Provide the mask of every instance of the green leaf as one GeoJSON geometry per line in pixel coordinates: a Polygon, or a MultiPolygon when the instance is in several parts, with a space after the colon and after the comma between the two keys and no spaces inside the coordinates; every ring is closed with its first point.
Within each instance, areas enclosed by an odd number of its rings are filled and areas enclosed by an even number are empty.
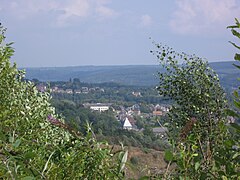
{"type": "Polygon", "coordinates": [[[1,131],[0,132],[0,139],[4,141],[6,141],[6,139],[7,139],[5,134],[1,131]]]}
{"type": "Polygon", "coordinates": [[[23,180],[35,180],[35,177],[30,176],[26,176],[26,177],[20,179],[23,180]]]}
{"type": "Polygon", "coordinates": [[[240,46],[239,46],[234,43],[230,41],[229,41],[233,46],[239,49],[240,49],[240,46]]]}
{"type": "Polygon", "coordinates": [[[9,138],[9,142],[12,143],[13,143],[14,139],[11,135],[9,138]]]}
{"type": "Polygon", "coordinates": [[[225,110],[225,111],[227,115],[234,117],[239,117],[239,114],[238,114],[232,110],[228,109],[225,110]]]}
{"type": "Polygon", "coordinates": [[[233,145],[233,141],[231,140],[227,140],[224,142],[225,146],[228,146],[226,147],[231,148],[233,145]]]}
{"type": "Polygon", "coordinates": [[[233,25],[231,26],[227,26],[227,28],[238,28],[238,26],[237,25],[233,25]]]}
{"type": "Polygon", "coordinates": [[[222,176],[222,180],[227,180],[229,179],[225,176],[222,176]]]}
{"type": "Polygon", "coordinates": [[[239,69],[240,69],[240,66],[235,64],[232,64],[239,69]]]}
{"type": "Polygon", "coordinates": [[[170,150],[166,150],[165,152],[165,156],[164,157],[166,161],[172,161],[173,159],[173,154],[170,150]]]}
{"type": "Polygon", "coordinates": [[[27,152],[24,154],[24,158],[27,160],[28,159],[32,159],[37,156],[36,153],[32,152],[27,152]]]}
{"type": "Polygon", "coordinates": [[[236,68],[240,69],[240,66],[235,64],[233,64],[236,68]]]}
{"type": "Polygon", "coordinates": [[[238,152],[234,154],[232,158],[234,159],[238,157],[239,155],[240,157],[240,153],[238,152]]]}
{"type": "Polygon", "coordinates": [[[240,38],[240,33],[237,31],[233,29],[231,30],[233,35],[239,38],[240,38]]]}
{"type": "Polygon", "coordinates": [[[240,109],[240,102],[236,101],[234,101],[234,105],[238,108],[240,109]]]}
{"type": "Polygon", "coordinates": [[[124,168],[127,161],[128,154],[128,150],[125,151],[127,152],[125,152],[121,161],[120,173],[121,172],[122,172],[124,168]]]}
{"type": "Polygon", "coordinates": [[[194,145],[192,145],[192,149],[194,152],[197,148],[198,150],[198,146],[194,145]]]}
{"type": "Polygon", "coordinates": [[[233,93],[236,98],[240,97],[239,96],[238,91],[234,91],[233,93]]]}
{"type": "Polygon", "coordinates": [[[198,163],[197,161],[195,164],[195,170],[197,171],[199,169],[200,165],[199,161],[198,163]]]}
{"type": "MultiPolygon", "coordinates": [[[[240,54],[236,53],[234,57],[235,60],[240,60],[240,54]]],[[[235,66],[237,66],[236,64],[235,66]]]]}
{"type": "Polygon", "coordinates": [[[236,130],[240,132],[240,125],[239,125],[236,123],[231,123],[231,125],[230,123],[231,127],[235,128],[236,130]]]}
{"type": "Polygon", "coordinates": [[[42,174],[46,171],[48,167],[48,163],[49,163],[51,158],[55,151],[53,151],[50,155],[46,163],[45,162],[44,170],[43,168],[42,174]]]}
{"type": "Polygon", "coordinates": [[[139,180],[149,180],[150,177],[148,176],[143,176],[142,178],[141,176],[139,180]]]}
{"type": "Polygon", "coordinates": [[[25,115],[25,112],[24,111],[20,111],[21,114],[24,115],[25,115]]]}
{"type": "Polygon", "coordinates": [[[18,138],[13,145],[15,148],[19,147],[19,146],[21,142],[20,138],[19,140],[18,138]]]}

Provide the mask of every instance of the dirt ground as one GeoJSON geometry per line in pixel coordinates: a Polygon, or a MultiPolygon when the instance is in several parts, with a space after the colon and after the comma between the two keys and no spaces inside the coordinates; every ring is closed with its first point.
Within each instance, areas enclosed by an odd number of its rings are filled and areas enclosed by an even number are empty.
{"type": "Polygon", "coordinates": [[[157,174],[161,174],[164,172],[167,165],[167,164],[164,159],[164,153],[163,151],[149,150],[143,150],[139,148],[131,147],[129,149],[127,165],[125,171],[127,180],[128,179],[139,179],[140,177],[152,175],[157,174]]]}

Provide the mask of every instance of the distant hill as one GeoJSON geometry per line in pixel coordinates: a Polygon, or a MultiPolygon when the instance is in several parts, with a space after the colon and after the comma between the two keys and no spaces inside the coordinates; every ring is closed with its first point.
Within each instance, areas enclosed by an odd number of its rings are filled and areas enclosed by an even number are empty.
{"type": "Polygon", "coordinates": [[[236,80],[239,78],[240,78],[240,70],[236,68],[233,64],[238,64],[239,66],[239,63],[233,61],[231,62],[218,62],[210,63],[210,66],[216,71],[219,76],[220,81],[223,87],[227,90],[232,92],[233,89],[235,89],[240,86],[240,81],[236,80]]]}
{"type": "Polygon", "coordinates": [[[157,73],[161,66],[149,65],[132,65],[130,66],[87,66],[65,67],[61,67],[39,68],[26,68],[26,78],[31,79],[35,78],[44,81],[69,81],[70,78],[79,78],[83,82],[93,83],[114,82],[121,84],[130,85],[142,85],[147,86],[154,85],[158,83],[157,77],[157,73]]]}
{"type": "MultiPolygon", "coordinates": [[[[158,84],[158,80],[157,76],[158,72],[162,70],[159,65],[127,65],[125,66],[87,66],[65,67],[55,67],[33,68],[26,68],[26,78],[31,79],[38,79],[42,81],[68,81],[72,78],[79,78],[83,82],[94,83],[113,82],[126,85],[147,86],[154,86],[158,84]]],[[[222,83],[226,88],[237,87],[237,83],[240,83],[236,80],[240,75],[240,71],[232,65],[235,62],[214,62],[209,65],[218,73],[222,83]]]]}

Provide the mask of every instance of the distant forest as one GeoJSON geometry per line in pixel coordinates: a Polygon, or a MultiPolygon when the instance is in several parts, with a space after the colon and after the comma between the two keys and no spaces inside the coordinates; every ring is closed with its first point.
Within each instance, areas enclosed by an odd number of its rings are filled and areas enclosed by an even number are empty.
{"type": "MultiPolygon", "coordinates": [[[[41,81],[68,81],[71,79],[76,78],[80,79],[81,82],[96,83],[112,82],[117,83],[121,85],[144,86],[157,86],[159,81],[158,76],[158,72],[163,71],[160,66],[156,65],[131,65],[127,66],[87,66],[65,67],[55,67],[33,68],[26,68],[26,79],[37,79],[41,81]]],[[[230,62],[218,62],[210,63],[210,66],[216,71],[219,76],[222,85],[226,91],[230,92],[235,89],[239,86],[239,82],[236,77],[239,77],[239,71],[233,66],[233,62],[229,61],[230,62]]]]}

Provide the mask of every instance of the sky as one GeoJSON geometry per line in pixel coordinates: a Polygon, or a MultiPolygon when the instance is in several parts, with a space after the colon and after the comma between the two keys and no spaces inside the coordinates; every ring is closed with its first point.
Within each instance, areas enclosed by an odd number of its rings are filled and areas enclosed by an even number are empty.
{"type": "Polygon", "coordinates": [[[11,61],[17,63],[18,67],[58,67],[62,66],[105,65],[153,65],[158,64],[158,60],[150,53],[150,50],[155,50],[152,40],[156,42],[165,44],[173,48],[179,52],[185,52],[189,54],[195,54],[200,57],[205,58],[210,62],[217,61],[228,61],[232,60],[236,49],[233,48],[228,41],[237,41],[226,27],[235,23],[234,17],[240,19],[240,0],[0,0],[0,21],[7,30],[6,36],[8,42],[14,42],[15,54],[11,61]]]}

